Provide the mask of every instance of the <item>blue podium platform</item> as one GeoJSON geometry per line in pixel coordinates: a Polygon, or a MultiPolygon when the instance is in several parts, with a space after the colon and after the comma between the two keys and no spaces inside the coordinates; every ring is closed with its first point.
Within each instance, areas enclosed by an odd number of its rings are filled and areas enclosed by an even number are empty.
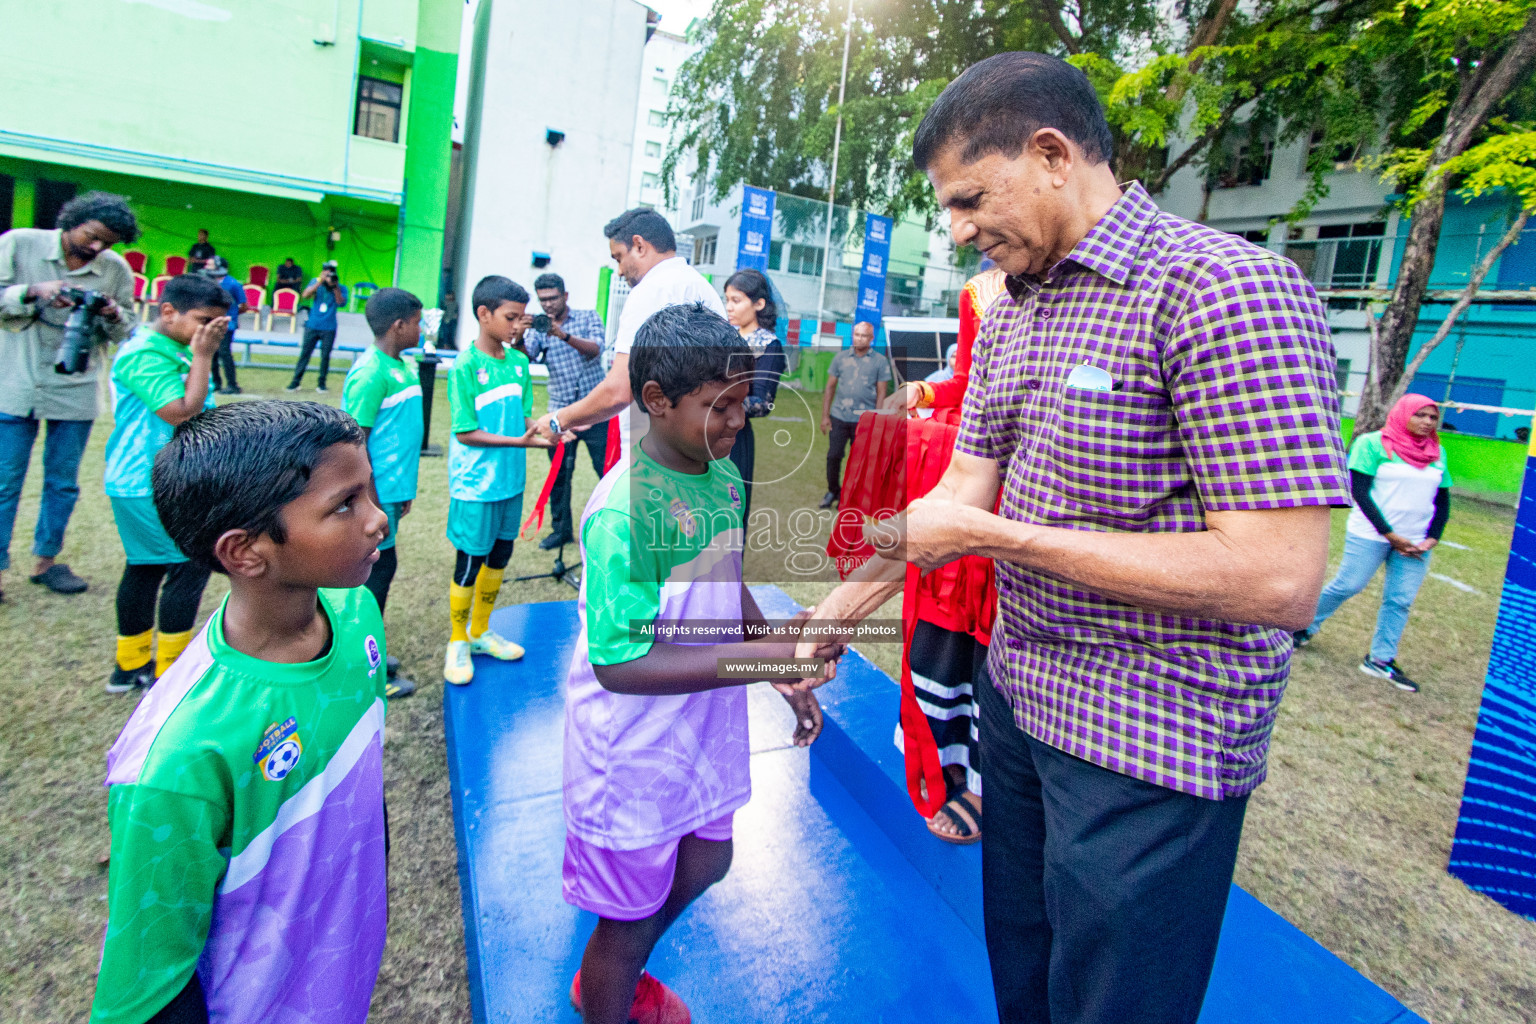
{"type": "MultiPolygon", "coordinates": [[[[819,691],[826,714],[825,732],[808,751],[788,743],[794,720],[780,696],[763,684],[750,687],[753,800],[735,818],[735,860],[728,878],[705,894],[663,938],[649,968],[684,997],[700,1024],[732,1022],[980,1022],[996,1019],[980,922],[980,851],[934,841],[905,797],[900,752],[893,745],[897,690],[892,679],[852,651],[835,681],[819,691]]],[[[477,1022],[575,1021],[566,996],[595,918],[564,903],[559,889],[564,830],[561,804],[562,684],[579,629],[575,601],[514,606],[494,613],[493,626],[529,650],[520,663],[476,659],[476,680],[467,687],[445,687],[444,708],[473,1015],[477,1022]]],[[[1234,886],[1201,1024],[1407,1024],[1421,1019],[1245,892],[1234,886]]],[[[787,617],[797,608],[781,591],[767,586],[753,591],[769,618],[787,617]]]]}

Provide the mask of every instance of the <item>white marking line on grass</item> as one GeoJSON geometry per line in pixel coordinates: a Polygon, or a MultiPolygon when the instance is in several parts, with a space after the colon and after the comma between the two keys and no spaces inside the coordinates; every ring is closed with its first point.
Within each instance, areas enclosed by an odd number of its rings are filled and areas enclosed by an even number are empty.
{"type": "Polygon", "coordinates": [[[1443,546],[1459,550],[1472,550],[1468,546],[1442,539],[1439,543],[1439,546],[1443,546]]]}
{"type": "Polygon", "coordinates": [[[1458,580],[1440,573],[1429,573],[1431,577],[1446,583],[1464,592],[1478,596],[1482,596],[1480,591],[1458,580]]]}

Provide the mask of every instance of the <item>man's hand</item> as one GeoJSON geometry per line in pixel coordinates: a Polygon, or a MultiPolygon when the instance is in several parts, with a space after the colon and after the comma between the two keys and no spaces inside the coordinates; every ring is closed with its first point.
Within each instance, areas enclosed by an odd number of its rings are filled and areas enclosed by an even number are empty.
{"type": "Polygon", "coordinates": [[[791,741],[798,747],[808,747],[819,735],[823,727],[823,715],[817,696],[810,689],[796,689],[783,693],[786,701],[796,714],[796,728],[791,741]]]}
{"type": "Polygon", "coordinates": [[[830,436],[832,429],[832,418],[828,415],[823,415],[820,426],[823,433],[830,436]]]}
{"type": "Polygon", "coordinates": [[[123,311],[113,298],[108,297],[105,305],[102,310],[103,315],[108,319],[114,323],[122,323],[124,318],[123,311]]]}
{"type": "Polygon", "coordinates": [[[190,348],[194,358],[201,356],[211,359],[217,353],[230,321],[226,315],[210,321],[197,329],[190,343],[190,348]]]}
{"type": "Polygon", "coordinates": [[[905,411],[910,416],[915,416],[915,410],[922,390],[914,382],[907,382],[897,388],[895,392],[885,399],[881,406],[881,412],[893,413],[905,411]]]}
{"type": "Polygon", "coordinates": [[[930,570],[954,561],[966,553],[967,547],[964,527],[976,515],[990,515],[969,505],[932,498],[922,498],[911,501],[904,513],[865,526],[865,538],[883,558],[914,563],[924,570],[930,570]]]}
{"type": "Polygon", "coordinates": [[[549,426],[549,420],[551,416],[558,417],[561,410],[552,409],[542,417],[535,418],[525,434],[525,441],[531,446],[552,447],[556,435],[552,431],[549,426]],[[536,441],[541,438],[550,442],[546,445],[535,445],[536,441]]]}
{"type": "Polygon", "coordinates": [[[1418,550],[1422,553],[1427,553],[1437,546],[1439,542],[1437,538],[1427,538],[1418,545],[1418,550]]]}
{"type": "Polygon", "coordinates": [[[1416,543],[1411,541],[1399,534],[1393,532],[1387,534],[1385,538],[1397,552],[1405,556],[1419,559],[1424,550],[1416,543]]]}
{"type": "Polygon", "coordinates": [[[413,499],[409,499],[399,503],[398,518],[402,519],[411,512],[413,505],[413,499]]]}
{"type": "Polygon", "coordinates": [[[59,296],[60,291],[66,287],[66,283],[61,280],[45,282],[40,282],[29,285],[26,295],[40,305],[64,305],[59,296]]]}
{"type": "Polygon", "coordinates": [[[526,331],[532,327],[533,319],[532,315],[525,312],[524,314],[520,315],[514,323],[512,330],[514,339],[521,339],[526,331]]]}

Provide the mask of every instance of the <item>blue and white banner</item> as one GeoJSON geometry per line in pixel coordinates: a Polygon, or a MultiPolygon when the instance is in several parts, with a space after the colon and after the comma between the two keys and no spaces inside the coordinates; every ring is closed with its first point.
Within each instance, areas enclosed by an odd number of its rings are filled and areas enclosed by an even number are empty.
{"type": "Polygon", "coordinates": [[[893,222],[891,218],[869,214],[866,217],[866,228],[855,318],[855,322],[867,321],[878,328],[881,321],[893,222]]]}
{"type": "Polygon", "coordinates": [[[775,202],[775,191],[744,185],[743,190],[736,266],[737,270],[748,268],[766,272],[768,266],[775,202]]]}

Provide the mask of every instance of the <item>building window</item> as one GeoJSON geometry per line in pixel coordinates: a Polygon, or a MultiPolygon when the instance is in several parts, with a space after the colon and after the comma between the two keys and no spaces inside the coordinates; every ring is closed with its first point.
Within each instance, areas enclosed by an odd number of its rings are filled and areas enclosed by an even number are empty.
{"type": "Polygon", "coordinates": [[[662,154],[662,147],[660,142],[656,141],[649,141],[645,143],[644,153],[647,158],[660,158],[662,154]]]}
{"type": "Polygon", "coordinates": [[[1274,147],[1273,139],[1250,139],[1235,143],[1223,153],[1213,154],[1211,185],[1212,189],[1223,189],[1243,186],[1259,186],[1270,177],[1274,147]]]}
{"type": "Polygon", "coordinates": [[[648,119],[648,125],[652,127],[665,127],[666,123],[666,115],[664,111],[653,110],[649,110],[648,119]]]}
{"type": "Polygon", "coordinates": [[[659,177],[656,173],[646,172],[642,174],[641,185],[642,190],[653,190],[659,187],[659,177]]]}
{"type": "Polygon", "coordinates": [[[718,239],[717,234],[695,239],[693,264],[697,266],[709,266],[715,263],[717,255],[718,239]]]}
{"type": "Polygon", "coordinates": [[[668,80],[664,77],[657,76],[652,79],[653,87],[657,93],[664,95],[668,92],[669,86],[668,80]]]}
{"type": "Polygon", "coordinates": [[[1267,243],[1269,235],[1268,229],[1255,229],[1236,232],[1231,232],[1246,240],[1262,246],[1267,243]]]}
{"type": "Polygon", "coordinates": [[[1319,130],[1312,133],[1309,142],[1307,161],[1304,171],[1312,166],[1315,159],[1323,159],[1331,163],[1332,169],[1336,172],[1352,170],[1360,151],[1359,143],[1325,143],[1324,133],[1319,130]]]}
{"type": "Polygon", "coordinates": [[[691,220],[695,222],[700,221],[704,218],[705,208],[705,192],[701,189],[695,193],[692,205],[691,214],[691,220]]]}
{"type": "Polygon", "coordinates": [[[358,87],[354,131],[357,135],[397,144],[398,138],[403,88],[398,84],[367,77],[360,77],[358,87]]]}
{"type": "Polygon", "coordinates": [[[822,273],[823,257],[822,247],[790,243],[787,248],[787,253],[783,252],[781,243],[770,243],[770,259],[774,256],[774,248],[779,246],[778,256],[786,261],[782,268],[789,273],[813,276],[818,276],[822,273]]]}
{"type": "MultiPolygon", "coordinates": [[[[1285,255],[1292,260],[1318,289],[1360,289],[1373,287],[1383,247],[1384,221],[1373,221],[1355,224],[1325,225],[1317,228],[1315,239],[1304,237],[1307,231],[1297,230],[1286,244],[1285,255]]],[[[1360,299],[1329,299],[1329,307],[1335,309],[1352,309],[1361,307],[1360,299]]]]}

